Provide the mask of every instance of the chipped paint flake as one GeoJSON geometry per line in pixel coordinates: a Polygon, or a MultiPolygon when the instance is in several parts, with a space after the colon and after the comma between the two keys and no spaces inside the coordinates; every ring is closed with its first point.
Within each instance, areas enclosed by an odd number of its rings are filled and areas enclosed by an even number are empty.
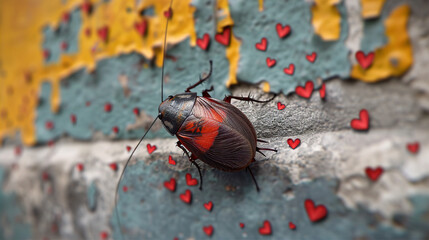
{"type": "Polygon", "coordinates": [[[341,1],[339,0],[315,0],[313,7],[311,9],[313,17],[312,20],[312,24],[314,28],[315,33],[320,36],[323,40],[327,41],[331,41],[338,40],[340,36],[341,28],[341,17],[339,12],[335,5],[341,1]]]}
{"type": "Polygon", "coordinates": [[[351,76],[354,78],[367,82],[376,82],[392,76],[399,76],[405,73],[411,66],[413,62],[412,46],[407,31],[407,23],[410,13],[410,8],[406,4],[395,9],[385,21],[386,35],[388,39],[388,43],[384,46],[375,50],[375,56],[371,67],[365,70],[360,67],[359,64],[355,64],[352,69],[351,76]]]}
{"type": "Polygon", "coordinates": [[[371,18],[379,17],[382,9],[385,2],[385,0],[361,0],[361,16],[366,19],[371,18]]]}

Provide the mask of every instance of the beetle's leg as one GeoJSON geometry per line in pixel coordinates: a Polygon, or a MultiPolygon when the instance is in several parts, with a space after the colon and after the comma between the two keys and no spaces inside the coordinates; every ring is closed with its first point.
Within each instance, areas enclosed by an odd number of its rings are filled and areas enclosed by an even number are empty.
{"type": "Polygon", "coordinates": [[[258,193],[260,190],[260,189],[256,180],[249,166],[248,168],[247,166],[246,170],[248,170],[255,184],[257,191],[258,193]]]}
{"type": "Polygon", "coordinates": [[[262,103],[267,103],[273,100],[277,95],[276,93],[271,99],[262,101],[261,100],[257,100],[250,97],[243,97],[233,96],[229,95],[231,96],[227,96],[222,100],[229,103],[231,103],[231,99],[235,99],[243,101],[248,101],[262,103]]]}
{"type": "Polygon", "coordinates": [[[209,78],[210,78],[212,71],[212,62],[211,60],[209,61],[210,65],[210,70],[207,76],[203,78],[202,78],[200,74],[200,80],[196,83],[192,85],[185,90],[185,92],[190,92],[190,90],[196,87],[205,81],[209,78]]]}
{"type": "Polygon", "coordinates": [[[269,143],[266,141],[261,139],[257,139],[258,142],[269,143]]]}
{"type": "Polygon", "coordinates": [[[202,92],[203,97],[211,97],[209,93],[207,93],[214,90],[213,86],[211,86],[210,89],[207,89],[202,92]]]}
{"type": "Polygon", "coordinates": [[[191,157],[185,147],[182,145],[180,141],[178,141],[177,144],[178,147],[182,149],[187,156],[191,163],[192,164],[194,164],[196,166],[199,173],[200,180],[200,184],[199,189],[202,190],[202,186],[203,182],[201,171],[199,165],[195,162],[196,158],[192,155],[191,157]]]}

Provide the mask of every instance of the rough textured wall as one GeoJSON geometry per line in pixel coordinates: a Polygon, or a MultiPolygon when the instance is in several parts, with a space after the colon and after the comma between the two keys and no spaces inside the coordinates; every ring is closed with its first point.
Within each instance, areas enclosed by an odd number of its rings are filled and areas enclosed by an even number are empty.
{"type": "Polygon", "coordinates": [[[132,0],[88,1],[32,1],[0,1],[0,136],[4,144],[0,150],[0,239],[122,239],[190,239],[429,239],[429,71],[425,65],[429,55],[428,5],[423,1],[318,0],[312,1],[226,1],[175,1],[169,13],[169,1],[136,1],[132,0]],[[180,93],[209,71],[209,60],[213,60],[213,73],[208,82],[195,89],[199,93],[213,85],[212,96],[220,99],[229,94],[267,99],[278,93],[272,102],[262,104],[231,100],[254,124],[258,137],[268,141],[257,145],[279,150],[257,154],[251,168],[262,190],[257,193],[249,172],[225,173],[198,161],[203,171],[203,191],[198,190],[198,171],[189,162],[158,120],[134,155],[119,186],[118,201],[115,206],[115,188],[131,149],[159,112],[164,26],[168,17],[169,23],[165,64],[164,96],[180,93]],[[121,224],[117,223],[116,206],[121,224]]]}

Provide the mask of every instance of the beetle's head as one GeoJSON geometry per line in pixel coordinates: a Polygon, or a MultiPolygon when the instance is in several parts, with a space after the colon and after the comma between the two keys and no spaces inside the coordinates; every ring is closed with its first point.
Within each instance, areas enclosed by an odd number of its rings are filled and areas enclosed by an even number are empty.
{"type": "Polygon", "coordinates": [[[198,94],[190,92],[186,93],[178,94],[174,96],[170,96],[160,104],[159,109],[159,117],[167,130],[173,136],[179,129],[187,117],[191,114],[197,95],[198,94]]]}

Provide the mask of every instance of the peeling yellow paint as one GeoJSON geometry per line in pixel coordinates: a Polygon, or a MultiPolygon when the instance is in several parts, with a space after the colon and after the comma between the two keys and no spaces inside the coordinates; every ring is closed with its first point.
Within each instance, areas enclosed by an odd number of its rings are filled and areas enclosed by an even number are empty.
{"type": "Polygon", "coordinates": [[[215,30],[219,33],[223,32],[223,29],[228,26],[233,26],[234,22],[230,14],[230,8],[229,10],[228,0],[218,0],[217,3],[217,7],[218,11],[216,15],[217,23],[217,30],[215,30]]]}
{"type": "Polygon", "coordinates": [[[262,90],[267,93],[270,92],[270,86],[269,82],[263,81],[261,87],[262,85],[262,90]]]}
{"type": "MultiPolygon", "coordinates": [[[[148,58],[157,57],[156,62],[158,66],[162,66],[162,47],[165,25],[165,18],[163,14],[168,8],[171,0],[150,0],[140,1],[138,6],[134,0],[110,1],[91,1],[95,7],[90,15],[83,14],[81,32],[78,40],[79,52],[75,54],[62,54],[58,62],[45,66],[41,47],[43,38],[42,27],[49,25],[55,29],[61,21],[64,14],[81,5],[85,0],[80,0],[58,1],[40,1],[36,4],[31,0],[16,0],[12,1],[0,1],[0,92],[0,140],[7,136],[13,136],[17,131],[21,132],[22,142],[31,145],[35,143],[35,111],[38,99],[38,92],[43,81],[48,81],[52,83],[51,109],[56,112],[60,106],[60,94],[59,81],[72,72],[83,67],[93,70],[98,60],[116,55],[133,51],[139,52],[148,58]],[[146,37],[142,37],[134,28],[135,22],[141,20],[140,11],[149,7],[154,7],[154,16],[146,17],[148,24],[146,37]],[[109,36],[106,42],[102,41],[97,34],[97,30],[107,25],[109,29],[109,36]]],[[[191,0],[173,2],[173,16],[169,24],[167,40],[169,44],[175,44],[189,37],[191,46],[196,46],[196,36],[193,15],[195,8],[190,5],[191,0]]],[[[222,24],[231,24],[232,19],[222,19],[222,24]]]]}
{"type": "Polygon", "coordinates": [[[259,11],[261,11],[261,13],[264,9],[264,0],[259,0],[259,11]]]}
{"type": "Polygon", "coordinates": [[[341,1],[339,0],[315,0],[314,4],[311,9],[312,13],[312,24],[314,28],[315,33],[320,36],[323,40],[328,41],[333,41],[339,39],[341,30],[341,17],[339,12],[335,5],[341,1]]]}
{"type": "Polygon", "coordinates": [[[362,17],[366,19],[371,18],[378,17],[380,14],[382,9],[385,2],[385,0],[361,0],[361,13],[362,17]]]}
{"type": "Polygon", "coordinates": [[[395,9],[385,21],[386,35],[389,42],[384,46],[375,50],[375,56],[372,65],[366,70],[362,69],[359,64],[353,66],[351,74],[352,77],[367,82],[374,82],[382,80],[388,77],[401,75],[409,69],[413,62],[412,46],[407,31],[407,23],[410,13],[410,9],[406,4],[395,9]]]}

